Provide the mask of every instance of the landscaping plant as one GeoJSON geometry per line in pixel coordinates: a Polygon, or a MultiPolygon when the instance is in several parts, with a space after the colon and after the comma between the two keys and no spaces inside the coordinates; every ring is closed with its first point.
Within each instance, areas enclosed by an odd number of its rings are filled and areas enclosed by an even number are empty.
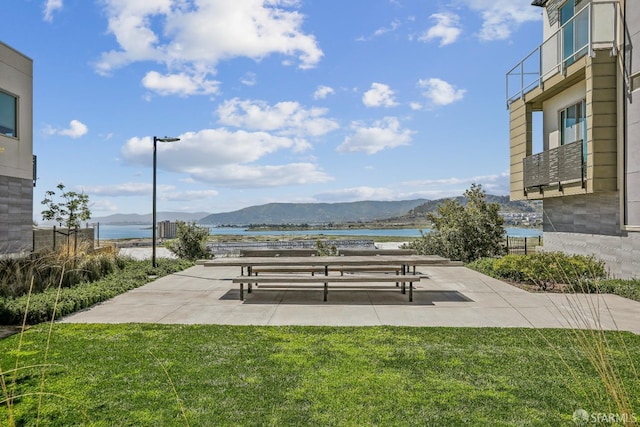
{"type": "Polygon", "coordinates": [[[503,226],[504,220],[499,214],[499,204],[486,202],[486,193],[479,184],[473,184],[464,194],[466,202],[464,205],[455,199],[448,199],[438,206],[436,212],[427,212],[427,218],[433,224],[430,233],[422,233],[421,238],[403,245],[404,248],[415,249],[418,253],[427,255],[434,254],[453,260],[468,262],[484,257],[490,257],[504,254],[506,250],[504,243],[505,230],[503,226]]]}
{"type": "Polygon", "coordinates": [[[210,230],[206,227],[199,226],[194,223],[188,223],[181,221],[177,221],[177,234],[176,238],[165,243],[165,247],[173,253],[179,258],[194,261],[198,259],[208,259],[214,257],[207,245],[210,230]]]}

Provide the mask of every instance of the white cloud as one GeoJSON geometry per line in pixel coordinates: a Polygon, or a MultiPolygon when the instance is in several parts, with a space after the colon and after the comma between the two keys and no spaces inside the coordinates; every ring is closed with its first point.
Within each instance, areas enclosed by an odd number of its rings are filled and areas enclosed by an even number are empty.
{"type": "Polygon", "coordinates": [[[203,76],[191,75],[184,73],[162,75],[155,71],[150,71],[145,76],[142,81],[144,87],[161,95],[175,95],[184,96],[202,94],[210,95],[219,93],[219,81],[208,80],[203,76]]]}
{"type": "Polygon", "coordinates": [[[44,8],[44,15],[43,19],[48,22],[53,22],[53,13],[63,8],[63,0],[46,0],[44,8]]]}
{"type": "Polygon", "coordinates": [[[85,135],[88,131],[87,126],[81,122],[77,120],[70,120],[69,128],[65,129],[57,129],[50,126],[47,126],[44,131],[46,135],[55,135],[68,136],[74,139],[80,138],[85,135]]]}
{"type": "Polygon", "coordinates": [[[384,187],[356,187],[333,190],[313,195],[314,200],[320,202],[348,202],[366,200],[379,200],[383,201],[394,200],[408,200],[422,198],[433,200],[443,198],[462,196],[472,183],[481,184],[484,190],[493,195],[504,195],[509,194],[509,171],[497,174],[468,177],[455,177],[397,183],[384,187]]]}
{"type": "Polygon", "coordinates": [[[328,86],[320,85],[316,90],[313,95],[313,98],[317,100],[318,99],[325,99],[328,95],[333,94],[335,93],[334,89],[328,86]]]}
{"type": "MultiPolygon", "coordinates": [[[[146,196],[152,193],[152,183],[142,183],[128,182],[130,183],[113,184],[102,186],[85,186],[82,190],[91,196],[123,197],[136,196],[146,196]]],[[[162,193],[174,190],[176,187],[169,185],[161,185],[157,185],[157,190],[162,193]]]]}
{"type": "Polygon", "coordinates": [[[257,78],[256,74],[251,72],[247,72],[240,80],[243,85],[249,86],[253,86],[257,83],[257,78]]]}
{"type": "Polygon", "coordinates": [[[372,35],[368,36],[360,36],[355,40],[362,42],[369,41],[377,37],[384,35],[384,34],[396,31],[400,27],[401,23],[397,20],[392,21],[389,27],[383,27],[376,29],[372,35]]]}
{"type": "Polygon", "coordinates": [[[224,166],[220,168],[204,168],[192,171],[192,176],[199,181],[215,185],[221,185],[230,187],[249,188],[269,187],[323,183],[333,179],[314,164],[308,163],[293,163],[284,165],[245,165],[237,164],[224,166]]]}
{"type": "Polygon", "coordinates": [[[263,101],[255,100],[241,100],[234,98],[223,103],[218,107],[219,123],[245,129],[268,131],[274,131],[281,135],[293,135],[301,138],[307,136],[321,136],[336,129],[340,126],[335,120],[324,117],[329,110],[322,108],[305,109],[298,102],[281,102],[271,105],[263,101]]]}
{"type": "Polygon", "coordinates": [[[436,39],[440,39],[440,47],[454,43],[458,38],[461,33],[459,16],[452,13],[437,13],[431,15],[429,18],[436,21],[436,25],[428,29],[424,34],[419,37],[419,40],[427,42],[436,39]]]}
{"type": "MultiPolygon", "coordinates": [[[[148,196],[153,190],[152,183],[130,182],[129,183],[113,184],[106,186],[90,186],[81,188],[83,192],[91,196],[114,197],[148,196]]],[[[179,201],[187,201],[200,200],[205,198],[214,197],[220,194],[215,190],[200,190],[176,191],[176,187],[172,185],[157,184],[156,188],[158,193],[158,197],[164,200],[179,201]]]]}
{"type": "Polygon", "coordinates": [[[216,197],[219,195],[219,192],[215,190],[188,190],[190,191],[169,192],[165,192],[162,194],[163,200],[172,201],[180,201],[184,202],[193,201],[201,201],[205,199],[216,197]]]}
{"type": "MultiPolygon", "coordinates": [[[[256,163],[267,155],[282,150],[296,151],[300,143],[297,139],[275,136],[265,132],[249,132],[242,130],[232,132],[223,128],[202,130],[198,132],[191,132],[179,135],[180,141],[169,143],[157,143],[157,168],[187,174],[194,181],[225,186],[250,187],[303,184],[327,181],[331,178],[311,163],[294,163],[282,165],[261,165],[256,163]]],[[[121,151],[123,160],[129,164],[151,166],[152,161],[153,141],[152,137],[136,138],[128,139],[121,151]]]]}
{"type": "Polygon", "coordinates": [[[352,128],[355,132],[350,136],[346,137],[343,143],[337,147],[337,152],[364,152],[368,154],[373,154],[385,149],[394,148],[405,145],[409,145],[412,139],[411,135],[416,132],[406,129],[402,129],[399,120],[394,117],[387,117],[382,120],[375,122],[372,126],[368,127],[359,122],[352,123],[352,128]]]}
{"type": "Polygon", "coordinates": [[[364,93],[362,100],[365,106],[370,107],[378,107],[382,106],[387,107],[392,107],[398,105],[394,98],[394,91],[387,85],[380,83],[373,82],[369,90],[364,93]]]}
{"type": "Polygon", "coordinates": [[[460,196],[473,183],[481,184],[488,194],[501,195],[509,194],[509,172],[508,170],[498,174],[482,175],[470,177],[452,177],[440,179],[436,179],[413,181],[405,182],[400,185],[406,188],[420,188],[433,194],[444,194],[442,197],[460,196]]]}
{"type": "Polygon", "coordinates": [[[433,105],[440,106],[444,106],[463,99],[466,90],[462,89],[458,89],[446,81],[436,78],[430,78],[425,80],[420,79],[418,83],[418,87],[425,89],[423,94],[433,105]]]}
{"type": "Polygon", "coordinates": [[[319,62],[323,54],[314,36],[302,32],[303,15],[294,9],[300,2],[284,0],[250,0],[240,1],[214,0],[195,2],[164,0],[102,0],[109,22],[107,31],[115,36],[120,49],[104,52],[95,66],[97,72],[104,75],[132,63],[142,61],[152,61],[166,64],[168,72],[164,76],[156,72],[147,73],[148,88],[167,94],[179,93],[185,95],[211,93],[217,85],[209,77],[215,75],[217,63],[236,57],[247,57],[257,61],[274,54],[297,59],[298,67],[302,69],[312,68],[319,62]]]}
{"type": "Polygon", "coordinates": [[[347,202],[369,200],[383,201],[394,200],[394,193],[392,189],[388,188],[378,188],[363,186],[357,187],[334,190],[335,191],[328,191],[314,195],[314,199],[319,202],[347,202]]]}
{"type": "Polygon", "coordinates": [[[483,20],[483,24],[478,36],[481,40],[486,41],[501,40],[508,39],[513,31],[519,26],[524,23],[532,21],[537,21],[541,19],[540,9],[531,6],[531,0],[457,0],[480,14],[483,20]]]}

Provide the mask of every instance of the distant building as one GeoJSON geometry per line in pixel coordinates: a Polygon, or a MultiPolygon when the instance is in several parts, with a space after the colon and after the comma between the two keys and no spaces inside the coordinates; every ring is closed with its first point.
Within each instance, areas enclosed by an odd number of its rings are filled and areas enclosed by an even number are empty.
{"type": "Polygon", "coordinates": [[[33,155],[33,61],[0,41],[0,255],[15,254],[30,252],[33,248],[33,188],[35,184],[35,159],[33,155]]]}
{"type": "Polygon", "coordinates": [[[507,102],[510,114],[510,200],[543,200],[544,249],[583,254],[594,254],[605,261],[612,275],[623,278],[640,277],[640,51],[634,48],[640,45],[640,0],[535,0],[531,5],[542,7],[544,42],[531,53],[522,51],[523,60],[507,73],[507,102]],[[534,140],[534,135],[541,135],[541,141],[534,140]]]}
{"type": "Polygon", "coordinates": [[[174,239],[177,235],[177,222],[166,221],[158,222],[158,237],[161,239],[174,239]]]}

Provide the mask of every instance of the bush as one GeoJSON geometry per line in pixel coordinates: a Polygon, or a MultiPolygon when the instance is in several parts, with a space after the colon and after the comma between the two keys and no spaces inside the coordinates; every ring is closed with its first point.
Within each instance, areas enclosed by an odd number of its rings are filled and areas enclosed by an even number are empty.
{"type": "Polygon", "coordinates": [[[19,258],[10,258],[0,259],[0,297],[18,297],[29,292],[38,293],[50,288],[59,286],[68,287],[84,282],[97,280],[121,268],[123,261],[117,257],[115,250],[102,250],[88,253],[88,248],[84,248],[75,252],[69,251],[67,247],[63,247],[55,251],[45,251],[19,258]]]}
{"type": "Polygon", "coordinates": [[[640,301],[640,279],[623,280],[619,279],[604,279],[570,286],[572,290],[576,292],[595,293],[610,293],[614,294],[637,301],[640,301]]]}
{"type": "Polygon", "coordinates": [[[549,289],[560,283],[570,285],[572,289],[587,288],[592,287],[595,281],[606,278],[605,263],[592,256],[576,255],[570,255],[560,252],[542,252],[525,255],[509,255],[496,259],[483,259],[470,264],[468,266],[493,277],[516,282],[534,284],[543,290],[549,289]]]}
{"type": "Polygon", "coordinates": [[[329,245],[322,241],[317,239],[316,244],[317,256],[336,256],[338,253],[337,247],[334,245],[329,245]]]}
{"type": "Polygon", "coordinates": [[[209,228],[198,226],[194,223],[186,223],[182,221],[178,221],[177,226],[177,238],[166,243],[165,247],[173,253],[179,258],[194,261],[198,259],[208,259],[214,257],[207,245],[209,234],[209,228]]]}
{"type": "Polygon", "coordinates": [[[403,248],[415,249],[419,254],[432,254],[439,255],[452,260],[460,260],[467,263],[483,257],[491,257],[505,254],[503,218],[499,214],[499,204],[486,202],[486,194],[482,189],[481,185],[472,184],[471,188],[465,191],[464,197],[467,205],[462,205],[459,201],[450,199],[438,206],[436,213],[428,213],[427,216],[433,225],[432,232],[422,234],[421,238],[404,245],[403,248]]]}
{"type": "Polygon", "coordinates": [[[54,314],[54,306],[56,319],[91,306],[143,285],[149,282],[149,275],[162,276],[182,270],[194,264],[187,261],[164,259],[159,259],[155,270],[151,265],[150,261],[139,261],[121,258],[122,268],[99,280],[89,283],[83,283],[67,288],[61,289],[56,308],[57,288],[50,288],[41,293],[12,298],[8,297],[0,298],[0,324],[15,325],[22,323],[28,303],[27,324],[33,324],[50,321],[54,314]]]}

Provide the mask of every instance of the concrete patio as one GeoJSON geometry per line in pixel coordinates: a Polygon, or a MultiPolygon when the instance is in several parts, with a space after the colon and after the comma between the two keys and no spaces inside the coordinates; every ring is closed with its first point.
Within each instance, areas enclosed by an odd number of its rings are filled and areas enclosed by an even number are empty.
{"type": "Polygon", "coordinates": [[[239,288],[231,283],[231,278],[238,275],[240,269],[233,267],[212,267],[194,266],[182,272],[158,279],[144,286],[61,320],[67,323],[131,323],[269,325],[305,325],[360,326],[383,325],[410,326],[509,327],[550,328],[579,327],[629,331],[640,334],[640,303],[613,295],[577,295],[530,293],[463,267],[424,267],[419,270],[423,278],[417,283],[413,303],[396,288],[383,285],[364,284],[350,288],[330,287],[328,302],[323,302],[321,287],[283,288],[262,285],[246,296],[245,301],[239,301],[239,288]]]}

